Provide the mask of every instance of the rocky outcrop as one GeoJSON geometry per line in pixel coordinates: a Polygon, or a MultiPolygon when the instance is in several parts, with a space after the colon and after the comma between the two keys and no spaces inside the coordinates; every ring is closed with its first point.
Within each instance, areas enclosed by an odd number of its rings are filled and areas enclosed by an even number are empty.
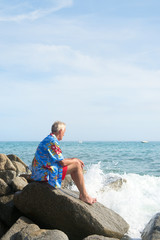
{"type": "Polygon", "coordinates": [[[27,227],[29,228],[22,229],[17,235],[17,236],[16,240],[47,240],[55,239],[56,240],[69,240],[66,234],[59,230],[52,230],[40,229],[36,231],[33,231],[31,224],[30,226],[27,227]]]}
{"type": "Polygon", "coordinates": [[[14,194],[10,194],[10,195],[0,197],[0,219],[6,226],[11,227],[22,214],[21,214],[19,210],[15,207],[13,202],[14,194]]]}
{"type": "Polygon", "coordinates": [[[0,154],[0,178],[4,180],[8,185],[16,175],[16,169],[12,163],[9,159],[5,154],[0,154]]]}
{"type": "Polygon", "coordinates": [[[17,156],[13,154],[11,154],[7,155],[7,156],[15,167],[17,172],[17,174],[22,173],[27,173],[25,172],[30,173],[30,171],[27,165],[17,156]]]}
{"type": "Polygon", "coordinates": [[[120,238],[126,233],[129,227],[125,220],[121,218],[118,214],[99,203],[89,205],[79,200],[76,194],[70,190],[54,189],[46,183],[33,182],[29,184],[24,188],[22,192],[17,192],[14,197],[14,203],[17,208],[36,223],[43,228],[58,229],[64,231],[70,239],[82,239],[90,235],[95,234],[101,235],[109,237],[120,238]]]}
{"type": "Polygon", "coordinates": [[[153,217],[146,226],[142,233],[142,240],[159,240],[160,238],[160,213],[157,213],[157,214],[153,216],[153,217]]]}
{"type": "MultiPolygon", "coordinates": [[[[1,239],[2,240],[17,239],[17,235],[21,230],[26,228],[29,224],[33,225],[33,222],[25,217],[20,217],[7,232],[1,239]]],[[[33,228],[35,231],[40,229],[39,228],[36,224],[34,229],[34,225],[33,228]]]]}
{"type": "Polygon", "coordinates": [[[63,183],[63,189],[54,189],[46,183],[40,183],[31,181],[30,176],[31,173],[25,163],[15,155],[11,154],[10,155],[0,154],[0,238],[3,240],[25,240],[55,239],[62,240],[69,240],[95,239],[99,240],[103,239],[110,240],[117,240],[117,238],[121,238],[128,229],[128,225],[118,214],[98,203],[91,205],[86,204],[78,199],[78,193],[69,190],[73,184],[71,177],[67,175],[63,183]]]}
{"type": "Polygon", "coordinates": [[[5,224],[2,224],[4,223],[0,221],[0,240],[1,238],[4,234],[5,234],[8,229],[5,224]]]}
{"type": "Polygon", "coordinates": [[[28,167],[15,155],[10,155],[0,154],[0,220],[1,226],[0,231],[0,235],[4,234],[5,231],[14,224],[17,219],[21,216],[21,214],[18,209],[14,206],[13,201],[14,193],[19,190],[21,190],[29,183],[23,178],[17,176],[23,171],[24,173],[28,173],[28,167]]]}
{"type": "MultiPolygon", "coordinates": [[[[11,154],[11,155],[0,154],[0,179],[4,179],[2,180],[8,185],[10,185],[14,178],[21,174],[22,173],[26,173],[28,174],[30,172],[27,166],[23,163],[21,159],[20,159],[15,155],[11,154]]],[[[3,194],[2,189],[0,189],[0,195],[2,195],[3,194]]]]}
{"type": "Polygon", "coordinates": [[[71,187],[72,187],[74,183],[70,175],[66,175],[65,179],[62,181],[62,183],[61,188],[66,189],[66,188],[71,189],[71,187]]]}
{"type": "MultiPolygon", "coordinates": [[[[123,184],[127,182],[127,180],[120,177],[116,175],[109,175],[106,180],[105,182],[105,186],[104,190],[106,191],[108,187],[109,190],[110,188],[116,190],[114,191],[118,191],[122,188],[123,184]]],[[[103,189],[102,190],[103,192],[103,189]]]]}
{"type": "Polygon", "coordinates": [[[20,177],[18,176],[14,178],[11,183],[11,186],[14,192],[20,191],[23,190],[24,187],[28,184],[27,180],[23,177],[20,177]]]}
{"type": "Polygon", "coordinates": [[[53,239],[64,240],[68,240],[68,237],[62,232],[58,230],[51,230],[41,229],[29,219],[23,216],[16,221],[16,222],[9,230],[1,239],[2,240],[11,240],[9,239],[16,240],[41,240],[43,239],[48,240],[53,239]]]}
{"type": "Polygon", "coordinates": [[[0,196],[6,195],[10,193],[11,191],[11,189],[5,181],[1,178],[0,179],[0,196]]]}
{"type": "Polygon", "coordinates": [[[93,235],[89,236],[83,239],[84,240],[119,240],[116,238],[110,238],[98,235],[93,235]]]}

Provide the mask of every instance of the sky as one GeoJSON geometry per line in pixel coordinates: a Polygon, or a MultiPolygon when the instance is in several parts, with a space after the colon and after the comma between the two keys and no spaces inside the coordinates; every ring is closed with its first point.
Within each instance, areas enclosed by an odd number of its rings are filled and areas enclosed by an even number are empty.
{"type": "Polygon", "coordinates": [[[160,12],[160,0],[154,0],[51,0],[0,0],[0,141],[40,141],[50,133],[51,125],[58,120],[65,122],[67,127],[64,141],[139,141],[143,140],[154,141],[160,141],[160,12]]]}

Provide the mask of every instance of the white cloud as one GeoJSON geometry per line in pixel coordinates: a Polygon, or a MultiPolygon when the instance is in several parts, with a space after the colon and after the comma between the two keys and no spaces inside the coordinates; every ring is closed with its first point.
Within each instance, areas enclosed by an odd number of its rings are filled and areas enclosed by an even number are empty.
{"type": "MultiPolygon", "coordinates": [[[[24,70],[25,68],[29,71],[52,72],[54,72],[56,67],[59,65],[65,67],[69,67],[73,69],[80,70],[92,71],[96,72],[99,67],[99,64],[97,64],[96,59],[91,58],[91,57],[81,53],[80,51],[73,50],[71,47],[67,46],[48,45],[40,44],[26,44],[22,45],[1,45],[0,65],[7,68],[16,67],[16,66],[20,67],[21,66],[24,70]]],[[[61,66],[61,72],[63,72],[63,68],[61,66]]]]}
{"type": "Polygon", "coordinates": [[[43,0],[36,1],[24,0],[23,3],[20,1],[13,2],[7,1],[3,3],[1,3],[1,10],[0,17],[0,21],[5,22],[5,21],[14,22],[19,22],[25,20],[29,20],[33,21],[43,17],[52,13],[60,10],[67,7],[71,7],[72,5],[72,0],[60,0],[62,1],[54,0],[48,0],[44,2],[43,0]],[[7,13],[9,12],[10,14],[7,13]],[[18,13],[21,12],[20,14],[18,13]]]}
{"type": "MultiPolygon", "coordinates": [[[[87,132],[91,140],[94,137],[92,132],[95,124],[100,124],[99,129],[105,126],[110,135],[113,127],[120,133],[118,127],[129,129],[131,124],[135,128],[134,124],[139,124],[139,128],[143,126],[143,119],[145,119],[146,128],[151,120],[154,124],[160,118],[159,114],[160,98],[159,94],[160,84],[158,80],[160,72],[152,71],[147,71],[128,64],[115,62],[109,65],[108,61],[103,65],[105,59],[95,59],[91,58],[89,73],[84,74],[82,70],[82,61],[79,70],[79,74],[60,72],[53,76],[54,70],[50,69],[50,74],[44,77],[43,81],[34,81],[33,75],[30,80],[25,81],[17,79],[15,74],[11,79],[12,73],[7,80],[7,75],[3,74],[3,81],[1,81],[1,92],[0,101],[4,103],[0,105],[0,109],[2,116],[1,122],[4,128],[3,132],[7,131],[7,122],[9,125],[9,120],[15,122],[15,129],[23,130],[23,136],[29,139],[28,131],[29,127],[33,128],[32,133],[33,139],[36,134],[39,139],[45,135],[48,127],[54,119],[62,119],[72,125],[78,125],[87,132]],[[40,133],[36,133],[37,129],[42,127],[40,133]],[[94,67],[90,72],[93,61],[95,61],[94,67]],[[89,124],[90,128],[86,128],[89,124]],[[25,125],[27,129],[23,129],[25,125]],[[94,68],[97,64],[97,69],[94,68]],[[129,75],[132,78],[128,79],[129,75]],[[104,67],[108,64],[107,68],[104,67]]],[[[71,127],[71,136],[75,134],[78,129],[71,127]]],[[[27,67],[28,61],[18,64],[19,68],[22,68],[23,64],[27,67]]],[[[70,57],[70,53],[64,62],[69,65],[70,57]]],[[[85,138],[80,132],[80,137],[85,138]]],[[[22,75],[26,75],[24,71],[22,75]]],[[[73,55],[74,50],[71,50],[73,55]]],[[[81,57],[84,55],[81,53],[81,57]]],[[[84,62],[84,68],[86,67],[84,62]]],[[[126,139],[127,135],[125,131],[126,139]]],[[[67,137],[70,139],[70,135],[67,137]]],[[[78,69],[78,60],[77,67],[78,69]]]]}
{"type": "Polygon", "coordinates": [[[84,89],[84,86],[88,88],[95,89],[102,92],[107,89],[129,89],[133,90],[140,89],[146,90],[147,89],[151,91],[160,88],[160,70],[155,70],[143,69],[142,67],[138,66],[131,62],[127,62],[128,59],[121,61],[112,61],[108,58],[103,56],[101,57],[94,57],[87,55],[68,46],[61,45],[29,44],[19,45],[1,45],[0,67],[8,71],[19,74],[20,72],[22,75],[35,73],[38,77],[42,73],[47,74],[45,81],[52,81],[53,78],[55,82],[63,82],[63,88],[67,87],[68,83],[75,88],[84,89]],[[78,81],[78,85],[74,86],[74,81],[78,81]]]}

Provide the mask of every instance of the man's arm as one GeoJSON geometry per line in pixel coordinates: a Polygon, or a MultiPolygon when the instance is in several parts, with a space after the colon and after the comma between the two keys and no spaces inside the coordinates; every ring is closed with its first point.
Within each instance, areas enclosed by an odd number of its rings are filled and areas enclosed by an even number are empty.
{"type": "Polygon", "coordinates": [[[60,163],[63,167],[66,166],[67,166],[75,162],[79,161],[81,164],[82,169],[84,166],[83,160],[82,162],[80,159],[76,158],[65,158],[61,161],[59,161],[60,163]]]}

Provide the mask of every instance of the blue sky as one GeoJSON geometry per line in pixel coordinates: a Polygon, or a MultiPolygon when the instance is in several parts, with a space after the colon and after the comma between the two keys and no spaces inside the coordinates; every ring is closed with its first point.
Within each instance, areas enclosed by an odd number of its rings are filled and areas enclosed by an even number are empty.
{"type": "Polygon", "coordinates": [[[160,1],[156,0],[120,0],[80,0],[0,0],[0,7],[0,116],[0,141],[15,140],[40,140],[47,135],[53,122],[59,120],[66,122],[67,128],[65,140],[113,140],[117,141],[130,140],[160,140],[160,23],[160,1]]]}

